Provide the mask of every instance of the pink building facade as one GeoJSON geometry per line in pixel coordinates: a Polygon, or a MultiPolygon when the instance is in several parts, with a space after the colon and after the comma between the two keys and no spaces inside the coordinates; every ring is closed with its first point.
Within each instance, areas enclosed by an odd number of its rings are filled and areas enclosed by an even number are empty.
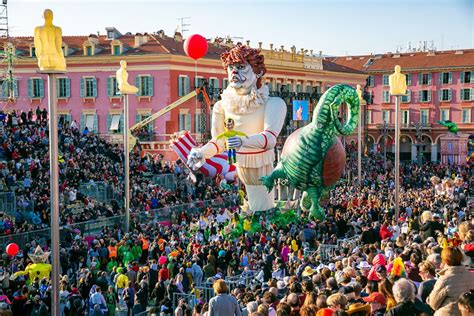
{"type": "Polygon", "coordinates": [[[388,153],[393,153],[393,140],[395,116],[395,98],[389,95],[388,76],[392,73],[395,65],[400,65],[403,73],[407,75],[407,95],[402,97],[400,109],[401,135],[401,158],[405,160],[417,160],[421,154],[423,160],[439,161],[441,148],[440,138],[447,135],[447,129],[437,122],[449,120],[457,124],[460,134],[474,135],[474,49],[437,52],[419,52],[409,53],[343,57],[333,58],[334,62],[340,65],[353,68],[366,73],[365,97],[367,104],[363,109],[365,140],[371,150],[380,151],[386,146],[388,153]]]}
{"type": "MultiPolygon", "coordinates": [[[[170,158],[176,157],[168,145],[169,135],[180,130],[189,130],[196,139],[200,140],[203,130],[208,130],[212,105],[219,97],[220,92],[227,86],[227,77],[219,59],[221,53],[232,47],[234,43],[217,38],[210,43],[207,55],[196,63],[184,54],[182,36],[178,33],[169,38],[162,32],[151,34],[122,34],[114,28],[107,28],[107,35],[73,36],[63,36],[63,43],[67,64],[67,74],[57,76],[56,84],[58,103],[58,115],[71,122],[75,121],[82,131],[85,127],[119,144],[123,141],[124,118],[123,113],[123,101],[117,94],[115,74],[121,60],[125,59],[128,63],[129,81],[140,89],[137,96],[129,96],[130,127],[190,92],[204,80],[208,82],[212,104],[204,108],[195,98],[188,101],[151,123],[140,134],[143,141],[154,141],[154,146],[170,158]],[[206,127],[202,128],[204,114],[206,127]]],[[[263,49],[260,42],[259,47],[265,56],[267,68],[265,82],[276,96],[284,86],[287,93],[286,100],[290,110],[292,99],[308,98],[313,106],[322,92],[335,83],[364,84],[366,76],[358,71],[341,66],[313,55],[304,50],[297,52],[295,48],[286,49],[263,49]]],[[[13,70],[13,85],[5,78],[0,80],[0,101],[4,111],[26,111],[47,108],[47,77],[37,73],[37,62],[34,56],[33,37],[11,38],[16,57],[13,70]]],[[[291,124],[290,114],[287,124],[291,124]]]]}

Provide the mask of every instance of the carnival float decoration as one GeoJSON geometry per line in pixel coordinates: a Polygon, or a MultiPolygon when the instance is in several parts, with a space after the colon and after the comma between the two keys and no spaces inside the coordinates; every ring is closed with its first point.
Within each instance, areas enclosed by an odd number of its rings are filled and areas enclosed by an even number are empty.
{"type": "Polygon", "coordinates": [[[196,170],[205,164],[207,159],[224,152],[227,146],[236,150],[236,165],[239,178],[245,186],[248,199],[249,208],[253,211],[265,211],[274,208],[274,194],[262,185],[260,178],[269,175],[273,171],[275,158],[274,148],[285,119],[287,107],[282,98],[270,97],[268,87],[263,84],[263,77],[266,71],[264,57],[259,51],[240,44],[221,55],[221,60],[228,75],[229,85],[221,94],[221,100],[214,104],[212,112],[211,133],[212,139],[202,147],[191,149],[187,162],[189,167],[196,170]],[[227,139],[217,139],[217,136],[225,132],[225,121],[230,118],[235,122],[234,128],[248,137],[234,136],[227,139]]]}
{"type": "Polygon", "coordinates": [[[270,175],[262,177],[263,184],[271,191],[277,179],[287,179],[290,185],[304,191],[300,204],[302,208],[309,209],[311,215],[319,219],[325,219],[325,214],[319,203],[321,196],[329,190],[339,179],[344,169],[346,159],[345,150],[338,136],[346,136],[352,134],[358,123],[359,99],[355,89],[347,85],[338,84],[326,91],[318,103],[313,113],[312,123],[297,130],[290,135],[284,145],[280,162],[270,175]],[[343,126],[338,116],[340,107],[344,102],[349,108],[347,122],[343,126]]]}
{"type": "Polygon", "coordinates": [[[16,278],[21,275],[23,276],[28,275],[28,283],[32,283],[36,276],[40,279],[45,278],[49,278],[52,268],[51,264],[48,263],[48,259],[51,252],[44,252],[40,246],[37,246],[34,253],[28,254],[29,258],[31,259],[32,263],[28,264],[24,271],[19,271],[13,274],[12,277],[13,281],[16,278]]]}

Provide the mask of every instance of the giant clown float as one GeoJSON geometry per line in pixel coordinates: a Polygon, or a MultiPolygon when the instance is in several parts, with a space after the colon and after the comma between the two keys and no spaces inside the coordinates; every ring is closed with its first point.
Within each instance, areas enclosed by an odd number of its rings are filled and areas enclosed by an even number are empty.
{"type": "Polygon", "coordinates": [[[339,179],[345,166],[345,150],[337,136],[352,134],[358,122],[359,98],[355,89],[346,85],[336,85],[327,90],[318,103],[313,113],[313,118],[311,123],[290,135],[286,141],[280,162],[274,171],[275,152],[274,148],[277,142],[277,138],[283,126],[287,107],[282,98],[270,97],[267,86],[261,83],[266,70],[263,57],[258,50],[241,45],[237,46],[221,55],[223,66],[227,71],[230,84],[223,92],[220,100],[213,107],[211,131],[212,139],[201,147],[193,147],[188,154],[188,165],[195,170],[206,164],[206,160],[220,154],[228,147],[236,150],[236,165],[238,177],[245,186],[248,199],[248,205],[251,211],[265,211],[276,207],[273,191],[274,181],[279,178],[286,178],[290,184],[304,192],[301,201],[301,206],[310,210],[311,215],[319,219],[324,219],[324,213],[319,203],[320,196],[328,191],[339,179]],[[226,139],[216,137],[225,132],[225,121],[230,118],[235,122],[234,128],[247,136],[234,136],[226,139]],[[349,113],[347,122],[344,126],[339,120],[339,108],[344,102],[348,107],[349,113]]]}

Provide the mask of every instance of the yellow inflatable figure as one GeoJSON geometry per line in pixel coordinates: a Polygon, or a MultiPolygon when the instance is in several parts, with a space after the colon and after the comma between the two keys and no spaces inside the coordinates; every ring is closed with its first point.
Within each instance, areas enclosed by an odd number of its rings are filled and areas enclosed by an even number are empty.
{"type": "Polygon", "coordinates": [[[40,246],[38,246],[33,254],[29,254],[30,259],[34,262],[28,265],[24,271],[20,271],[13,274],[12,279],[16,279],[20,275],[28,275],[28,279],[27,284],[31,283],[37,276],[39,279],[46,278],[50,279],[50,274],[52,269],[51,264],[47,263],[48,259],[50,253],[42,250],[40,246]]]}

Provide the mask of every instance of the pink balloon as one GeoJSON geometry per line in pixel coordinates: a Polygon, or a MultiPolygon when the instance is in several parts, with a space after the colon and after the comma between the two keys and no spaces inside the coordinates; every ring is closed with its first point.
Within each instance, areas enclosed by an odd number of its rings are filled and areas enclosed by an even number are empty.
{"type": "Polygon", "coordinates": [[[11,256],[15,256],[19,251],[19,246],[15,243],[11,243],[7,245],[6,249],[6,253],[11,256]]]}
{"type": "Polygon", "coordinates": [[[167,257],[163,256],[161,256],[158,261],[159,264],[161,265],[166,264],[167,260],[167,257]]]}
{"type": "Polygon", "coordinates": [[[205,38],[202,36],[198,34],[193,34],[186,39],[183,45],[184,50],[187,56],[196,60],[206,55],[208,48],[208,44],[205,38]]]}

